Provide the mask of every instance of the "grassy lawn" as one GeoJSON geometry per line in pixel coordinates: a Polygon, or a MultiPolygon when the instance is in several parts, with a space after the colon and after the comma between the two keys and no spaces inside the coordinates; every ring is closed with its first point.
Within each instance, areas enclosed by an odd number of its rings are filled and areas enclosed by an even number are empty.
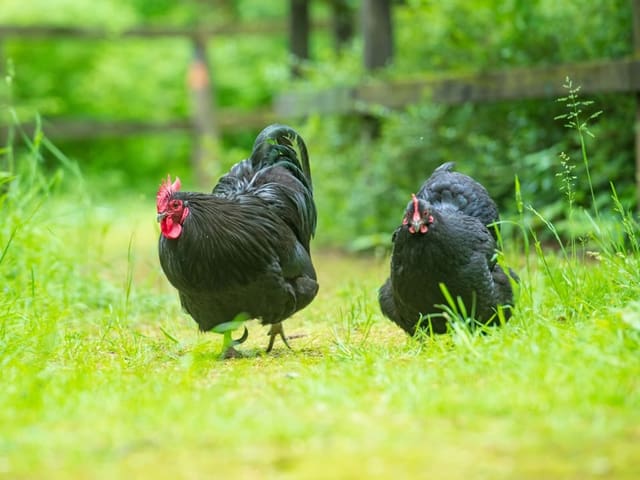
{"type": "Polygon", "coordinates": [[[565,259],[554,253],[526,257],[514,247],[506,253],[523,278],[517,311],[511,323],[485,336],[462,331],[421,342],[410,338],[380,314],[375,293],[387,273],[387,261],[315,252],[322,290],[310,307],[284,323],[288,334],[305,335],[293,340],[291,352],[279,341],[271,355],[262,354],[267,343],[266,328],[251,321],[249,339],[241,348],[248,358],[218,362],[220,336],[198,333],[195,322],[180,311],[177,295],[163,276],[157,260],[154,198],[126,198],[102,205],[80,200],[26,199],[22,205],[6,202],[0,208],[3,213],[0,246],[0,478],[107,478],[520,478],[640,478],[640,312],[639,259],[632,254],[610,253],[588,261],[565,259]]]}

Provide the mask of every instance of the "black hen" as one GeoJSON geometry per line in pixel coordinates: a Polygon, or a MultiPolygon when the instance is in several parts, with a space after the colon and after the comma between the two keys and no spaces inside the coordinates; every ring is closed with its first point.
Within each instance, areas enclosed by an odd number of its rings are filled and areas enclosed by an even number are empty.
{"type": "MultiPolygon", "coordinates": [[[[513,294],[510,279],[496,262],[496,223],[498,219],[498,209],[484,187],[469,176],[453,171],[453,163],[446,163],[437,168],[429,179],[424,182],[417,195],[413,195],[405,211],[402,223],[394,232],[390,276],[379,290],[379,302],[383,313],[408,333],[414,335],[419,325],[430,333],[443,333],[447,332],[447,320],[441,307],[449,304],[441,288],[446,287],[451,297],[462,301],[468,314],[481,323],[494,324],[499,322],[498,309],[502,309],[505,321],[510,317],[513,294]]],[[[511,278],[517,281],[517,276],[510,271],[511,278]]]]}
{"type": "Polygon", "coordinates": [[[315,231],[317,218],[307,151],[304,141],[295,130],[283,125],[270,125],[257,136],[250,158],[236,164],[218,182],[211,194],[181,192],[179,178],[173,184],[169,178],[160,186],[157,196],[157,209],[161,230],[159,245],[160,264],[170,283],[178,290],[182,306],[194,319],[203,331],[215,330],[225,334],[222,353],[229,357],[238,353],[232,347],[246,339],[247,330],[240,340],[232,341],[228,323],[238,319],[257,318],[264,324],[270,324],[268,351],[272,348],[275,336],[280,335],[288,347],[281,322],[309,304],[317,294],[318,285],[308,246],[315,231]]]}

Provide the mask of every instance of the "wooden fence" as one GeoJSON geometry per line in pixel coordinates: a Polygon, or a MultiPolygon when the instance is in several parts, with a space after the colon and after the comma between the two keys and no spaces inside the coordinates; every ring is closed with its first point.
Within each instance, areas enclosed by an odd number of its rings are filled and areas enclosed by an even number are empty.
{"type": "MultiPolygon", "coordinates": [[[[407,80],[373,80],[357,86],[335,88],[314,92],[288,92],[277,95],[270,107],[249,112],[241,112],[231,109],[214,110],[208,80],[211,71],[206,63],[205,40],[213,35],[273,34],[286,32],[292,25],[278,22],[194,30],[168,27],[148,28],[134,28],[118,32],[76,27],[57,27],[0,25],[0,38],[19,37],[24,39],[62,37],[99,39],[137,37],[179,37],[188,39],[193,43],[194,57],[190,70],[190,78],[193,118],[161,122],[100,122],[88,120],[47,121],[44,128],[46,134],[53,138],[66,139],[78,139],[105,136],[116,137],[174,131],[193,132],[197,135],[217,135],[219,131],[247,128],[257,129],[273,121],[287,121],[313,114],[333,114],[368,113],[377,107],[400,108],[426,99],[453,105],[468,102],[487,102],[539,98],[552,98],[567,94],[562,86],[568,75],[584,94],[611,93],[625,93],[630,95],[630,100],[640,105],[640,0],[631,0],[633,5],[634,45],[634,57],[625,59],[594,61],[533,68],[524,68],[451,75],[433,75],[407,80]]],[[[637,105],[636,128],[636,180],[640,208],[640,110],[637,105]]],[[[327,24],[314,24],[315,28],[325,28],[327,24]]]]}

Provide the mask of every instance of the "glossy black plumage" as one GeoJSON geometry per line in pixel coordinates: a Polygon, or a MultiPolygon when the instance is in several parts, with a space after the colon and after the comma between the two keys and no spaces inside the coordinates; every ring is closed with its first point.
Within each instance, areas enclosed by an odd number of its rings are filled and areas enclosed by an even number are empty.
{"type": "MultiPolygon", "coordinates": [[[[510,279],[496,262],[496,233],[494,224],[499,220],[497,207],[484,187],[469,176],[453,171],[453,163],[447,163],[437,168],[422,185],[415,199],[407,205],[403,222],[393,233],[393,248],[389,277],[379,290],[379,301],[382,312],[409,334],[414,335],[422,316],[421,327],[434,333],[446,333],[447,321],[440,306],[448,304],[439,284],[444,284],[453,298],[462,300],[468,312],[478,321],[491,324],[499,321],[496,311],[499,305],[504,306],[504,318],[510,318],[513,295],[510,279]]],[[[517,279],[514,273],[509,272],[513,279],[517,279]]]]}
{"type": "Polygon", "coordinates": [[[499,220],[498,208],[483,185],[466,175],[455,171],[453,162],[448,162],[439,166],[423,184],[418,192],[417,197],[422,198],[434,205],[443,204],[453,205],[463,214],[476,218],[487,227],[496,239],[496,235],[493,224],[499,220]]]}
{"type": "Polygon", "coordinates": [[[318,286],[309,248],[310,240],[315,231],[317,214],[313,198],[311,176],[306,147],[301,137],[292,128],[282,125],[271,125],[263,130],[257,138],[250,158],[236,164],[219,181],[211,193],[173,192],[169,200],[181,200],[189,211],[182,225],[182,233],[174,240],[161,234],[159,242],[159,255],[162,268],[171,284],[178,290],[182,305],[204,332],[241,314],[260,319],[263,324],[278,324],[309,304],[317,294],[318,286]]]}

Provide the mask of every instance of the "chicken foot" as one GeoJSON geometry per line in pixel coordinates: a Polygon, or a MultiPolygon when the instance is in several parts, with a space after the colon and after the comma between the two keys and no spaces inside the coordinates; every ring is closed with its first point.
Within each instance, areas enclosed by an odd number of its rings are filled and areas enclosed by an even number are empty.
{"type": "Polygon", "coordinates": [[[280,336],[287,347],[291,349],[286,336],[285,337],[284,331],[282,326],[282,322],[277,322],[279,323],[271,324],[268,334],[270,337],[267,349],[266,348],[266,353],[268,353],[272,350],[276,336],[280,336]]]}

